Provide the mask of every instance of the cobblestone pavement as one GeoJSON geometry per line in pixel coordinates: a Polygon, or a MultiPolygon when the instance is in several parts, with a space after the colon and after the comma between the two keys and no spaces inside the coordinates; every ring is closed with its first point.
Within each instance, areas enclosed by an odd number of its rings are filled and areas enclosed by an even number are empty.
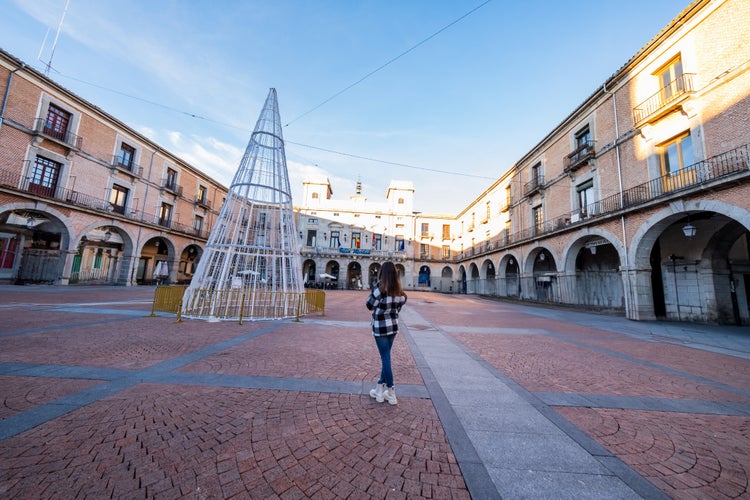
{"type": "MultiPolygon", "coordinates": [[[[432,378],[424,370],[407,320],[402,337],[394,345],[393,358],[399,405],[377,404],[368,394],[379,372],[379,358],[368,328],[365,292],[327,291],[325,315],[309,315],[302,322],[278,321],[213,323],[191,320],[176,324],[173,316],[148,317],[154,288],[0,287],[0,498],[467,498],[488,488],[453,453],[470,445],[462,440],[449,410],[430,399],[432,378]]],[[[410,292],[408,305],[428,321],[435,335],[448,335],[475,358],[592,439],[667,496],[675,498],[747,498],[750,469],[750,328],[693,327],[687,336],[675,324],[639,323],[617,318],[512,304],[474,297],[410,292]]]]}

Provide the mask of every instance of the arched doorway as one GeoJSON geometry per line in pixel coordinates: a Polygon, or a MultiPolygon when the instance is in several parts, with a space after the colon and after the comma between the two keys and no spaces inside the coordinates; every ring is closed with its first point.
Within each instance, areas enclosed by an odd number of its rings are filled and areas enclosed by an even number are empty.
{"type": "Polygon", "coordinates": [[[503,258],[500,265],[501,269],[504,269],[504,278],[502,282],[502,295],[509,297],[513,297],[517,298],[521,296],[521,288],[520,271],[518,261],[512,254],[503,258]]]}
{"type": "Polygon", "coordinates": [[[19,209],[6,212],[0,217],[0,252],[2,258],[0,276],[18,284],[33,283],[59,283],[64,274],[66,254],[63,250],[67,247],[70,237],[68,230],[61,220],[50,213],[34,210],[19,209]]]}
{"type": "Polygon", "coordinates": [[[120,258],[125,247],[125,242],[121,233],[116,227],[106,225],[93,228],[81,237],[71,266],[70,279],[70,284],[109,284],[118,282],[118,267],[123,265],[120,258]]]}
{"type": "Polygon", "coordinates": [[[496,288],[495,267],[491,260],[487,259],[482,263],[482,267],[481,276],[482,274],[481,282],[480,293],[488,295],[495,296],[497,292],[496,288]]]}
{"type": "Polygon", "coordinates": [[[347,271],[347,281],[346,283],[347,289],[360,290],[363,288],[362,273],[360,262],[354,261],[348,264],[347,271]]]}
{"type": "Polygon", "coordinates": [[[557,278],[556,265],[552,255],[546,248],[541,248],[530,255],[531,269],[531,273],[533,281],[530,299],[542,302],[555,302],[559,301],[557,295],[557,278]]]}
{"type": "Polygon", "coordinates": [[[688,211],[668,217],[656,227],[662,229],[653,244],[649,257],[652,268],[651,278],[654,316],[668,320],[741,325],[750,323],[750,233],[744,225],[724,213],[709,211],[688,211]]]}
{"type": "Polygon", "coordinates": [[[371,290],[376,286],[378,282],[378,278],[380,270],[380,264],[376,262],[371,264],[368,269],[368,286],[371,290]]]}
{"type": "Polygon", "coordinates": [[[431,272],[429,266],[425,265],[421,265],[419,269],[418,278],[418,286],[421,288],[425,288],[430,289],[431,285],[431,272]]]}
{"type": "Polygon", "coordinates": [[[327,289],[335,289],[339,288],[339,283],[338,285],[340,268],[338,262],[332,260],[327,262],[325,272],[319,276],[323,281],[322,286],[327,289]]]}
{"type": "Polygon", "coordinates": [[[624,311],[625,305],[625,298],[622,277],[620,270],[621,262],[620,255],[616,247],[607,238],[598,236],[587,236],[577,241],[571,248],[571,258],[574,254],[574,272],[558,278],[560,288],[561,302],[589,306],[601,309],[619,310],[624,311]]]}
{"type": "Polygon", "coordinates": [[[141,253],[136,271],[136,283],[144,285],[161,284],[169,284],[172,280],[170,273],[172,273],[170,255],[174,254],[170,251],[171,243],[166,239],[162,237],[154,237],[146,241],[141,250],[141,253]]]}
{"type": "Polygon", "coordinates": [[[190,244],[181,252],[177,272],[177,283],[182,284],[189,284],[196,270],[202,254],[202,249],[196,244],[190,244]]]}
{"type": "Polygon", "coordinates": [[[453,269],[446,265],[442,270],[439,282],[437,289],[438,291],[451,292],[451,294],[454,290],[453,281],[453,269]]]}
{"type": "Polygon", "coordinates": [[[314,287],[317,281],[316,276],[316,264],[314,260],[310,259],[306,259],[303,263],[302,267],[303,271],[303,281],[306,288],[310,287],[314,287]]]}

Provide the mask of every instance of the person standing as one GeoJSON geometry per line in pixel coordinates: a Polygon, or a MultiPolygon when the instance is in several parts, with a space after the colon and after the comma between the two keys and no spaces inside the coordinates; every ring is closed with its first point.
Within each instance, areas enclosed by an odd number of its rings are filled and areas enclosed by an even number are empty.
{"type": "Polygon", "coordinates": [[[370,391],[370,396],[379,402],[386,400],[393,405],[397,404],[390,354],[393,343],[398,332],[398,316],[401,309],[407,301],[407,296],[401,286],[397,271],[393,262],[388,261],[383,264],[379,273],[377,286],[373,287],[366,302],[366,308],[372,312],[372,331],[381,359],[381,373],[375,388],[370,391]]]}

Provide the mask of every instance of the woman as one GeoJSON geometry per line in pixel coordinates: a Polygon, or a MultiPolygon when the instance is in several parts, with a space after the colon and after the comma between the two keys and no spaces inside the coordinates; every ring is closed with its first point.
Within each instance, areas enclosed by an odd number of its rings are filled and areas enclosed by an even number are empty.
{"type": "Polygon", "coordinates": [[[381,373],[376,388],[370,391],[370,395],[379,402],[386,400],[393,405],[397,404],[395,389],[391,365],[390,351],[398,330],[398,316],[402,307],[407,301],[407,296],[402,289],[400,281],[395,266],[392,262],[385,262],[381,268],[378,279],[378,283],[372,290],[366,302],[366,307],[372,311],[372,330],[381,359],[381,373]]]}

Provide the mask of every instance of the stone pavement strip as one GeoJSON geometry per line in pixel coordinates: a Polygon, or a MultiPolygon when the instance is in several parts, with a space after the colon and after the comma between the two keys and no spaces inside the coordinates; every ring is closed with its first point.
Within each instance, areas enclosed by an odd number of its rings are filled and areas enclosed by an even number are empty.
{"type": "Polygon", "coordinates": [[[378,404],[367,395],[379,372],[378,353],[369,333],[364,292],[328,291],[325,315],[306,316],[302,322],[280,321],[244,323],[175,322],[172,316],[148,317],[153,288],[26,287],[0,287],[0,498],[480,498],[747,498],[750,467],[750,331],[746,328],[631,322],[620,318],[500,302],[473,297],[412,292],[402,315],[403,333],[392,350],[399,405],[378,404]]]}

